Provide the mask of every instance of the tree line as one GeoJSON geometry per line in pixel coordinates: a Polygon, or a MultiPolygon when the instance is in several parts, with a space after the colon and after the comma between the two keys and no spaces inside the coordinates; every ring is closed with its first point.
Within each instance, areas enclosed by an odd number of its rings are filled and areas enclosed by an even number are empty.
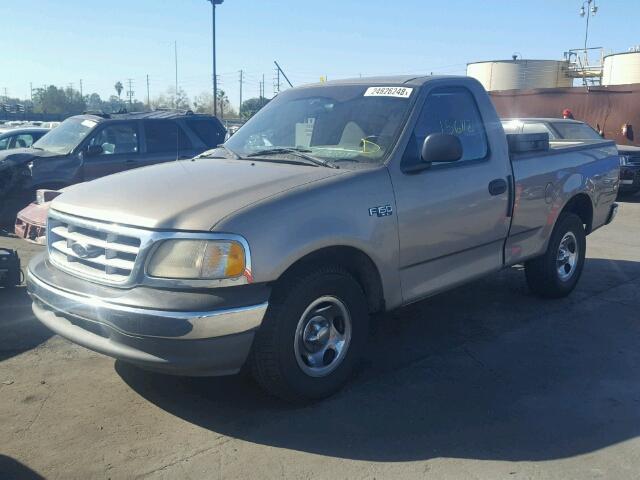
{"type": "MultiPolygon", "coordinates": [[[[28,113],[57,115],[62,118],[87,112],[116,113],[126,111],[130,112],[164,108],[171,109],[191,110],[197,113],[213,113],[213,95],[209,92],[204,92],[190,99],[186,92],[181,88],[169,87],[162,93],[150,99],[148,105],[135,99],[122,99],[124,87],[121,81],[114,83],[114,93],[104,100],[98,93],[83,94],[70,86],[65,88],[52,85],[41,88],[33,89],[31,100],[21,100],[17,98],[5,98],[4,103],[10,105],[22,105],[28,113]]],[[[246,99],[242,104],[239,113],[231,107],[228,97],[224,91],[220,89],[216,98],[218,114],[221,118],[241,118],[246,119],[252,116],[270,100],[263,97],[246,99]]]]}

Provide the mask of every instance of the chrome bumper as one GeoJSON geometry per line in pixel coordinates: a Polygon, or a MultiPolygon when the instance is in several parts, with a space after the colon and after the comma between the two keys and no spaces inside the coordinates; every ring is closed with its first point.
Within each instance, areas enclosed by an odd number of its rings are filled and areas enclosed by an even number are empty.
{"type": "Polygon", "coordinates": [[[107,299],[62,289],[48,283],[37,276],[29,269],[27,275],[27,288],[33,300],[33,312],[42,323],[57,334],[81,346],[141,367],[170,374],[196,376],[225,375],[237,373],[245,362],[252,345],[255,331],[260,325],[267,309],[267,302],[251,306],[204,311],[174,311],[139,308],[119,304],[113,299],[107,299]]]}
{"type": "Polygon", "coordinates": [[[250,331],[260,326],[269,303],[265,303],[245,307],[207,311],[187,312],[146,309],[120,305],[92,296],[61,290],[40,280],[29,271],[27,281],[30,296],[50,309],[60,313],[64,316],[70,316],[107,325],[127,335],[188,340],[212,338],[250,331]]]}

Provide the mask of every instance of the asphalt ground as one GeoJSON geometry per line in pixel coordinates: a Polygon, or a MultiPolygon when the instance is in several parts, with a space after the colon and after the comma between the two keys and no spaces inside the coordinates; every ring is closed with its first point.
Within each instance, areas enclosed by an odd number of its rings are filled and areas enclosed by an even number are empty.
{"type": "MultiPolygon", "coordinates": [[[[257,478],[350,479],[390,478],[451,479],[638,479],[640,475],[640,196],[623,201],[616,221],[588,237],[586,266],[577,289],[566,300],[539,300],[527,289],[521,269],[514,267],[471,284],[375,319],[365,358],[349,386],[329,400],[305,407],[292,406],[266,396],[250,379],[242,376],[219,378],[181,378],[149,373],[87,350],[52,334],[33,317],[25,288],[0,289],[0,478],[100,479],[257,478]]],[[[0,245],[19,249],[24,263],[41,248],[4,235],[0,245]]]]}

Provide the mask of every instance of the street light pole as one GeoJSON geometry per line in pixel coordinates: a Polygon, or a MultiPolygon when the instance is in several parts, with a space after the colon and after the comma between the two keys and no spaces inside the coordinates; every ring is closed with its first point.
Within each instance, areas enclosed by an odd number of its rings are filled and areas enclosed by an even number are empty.
{"type": "Polygon", "coordinates": [[[222,4],[224,0],[208,0],[212,5],[212,47],[213,77],[213,110],[214,116],[217,116],[217,82],[216,59],[216,30],[215,32],[216,24],[215,16],[216,12],[216,5],[222,4]]]}
{"type": "Polygon", "coordinates": [[[587,54],[587,46],[588,36],[589,22],[590,12],[594,17],[598,11],[598,7],[596,4],[595,0],[585,0],[582,5],[579,11],[579,15],[583,18],[586,14],[586,22],[585,33],[584,44],[585,58],[587,54]],[[586,4],[586,9],[584,8],[586,4]]]}

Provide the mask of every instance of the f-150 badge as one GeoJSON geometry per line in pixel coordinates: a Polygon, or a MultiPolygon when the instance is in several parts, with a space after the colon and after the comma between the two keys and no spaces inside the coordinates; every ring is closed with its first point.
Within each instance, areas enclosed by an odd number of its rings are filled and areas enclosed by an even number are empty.
{"type": "Polygon", "coordinates": [[[386,205],[382,206],[378,206],[369,208],[369,216],[375,216],[379,217],[388,216],[392,215],[393,211],[391,205],[386,205]]]}

